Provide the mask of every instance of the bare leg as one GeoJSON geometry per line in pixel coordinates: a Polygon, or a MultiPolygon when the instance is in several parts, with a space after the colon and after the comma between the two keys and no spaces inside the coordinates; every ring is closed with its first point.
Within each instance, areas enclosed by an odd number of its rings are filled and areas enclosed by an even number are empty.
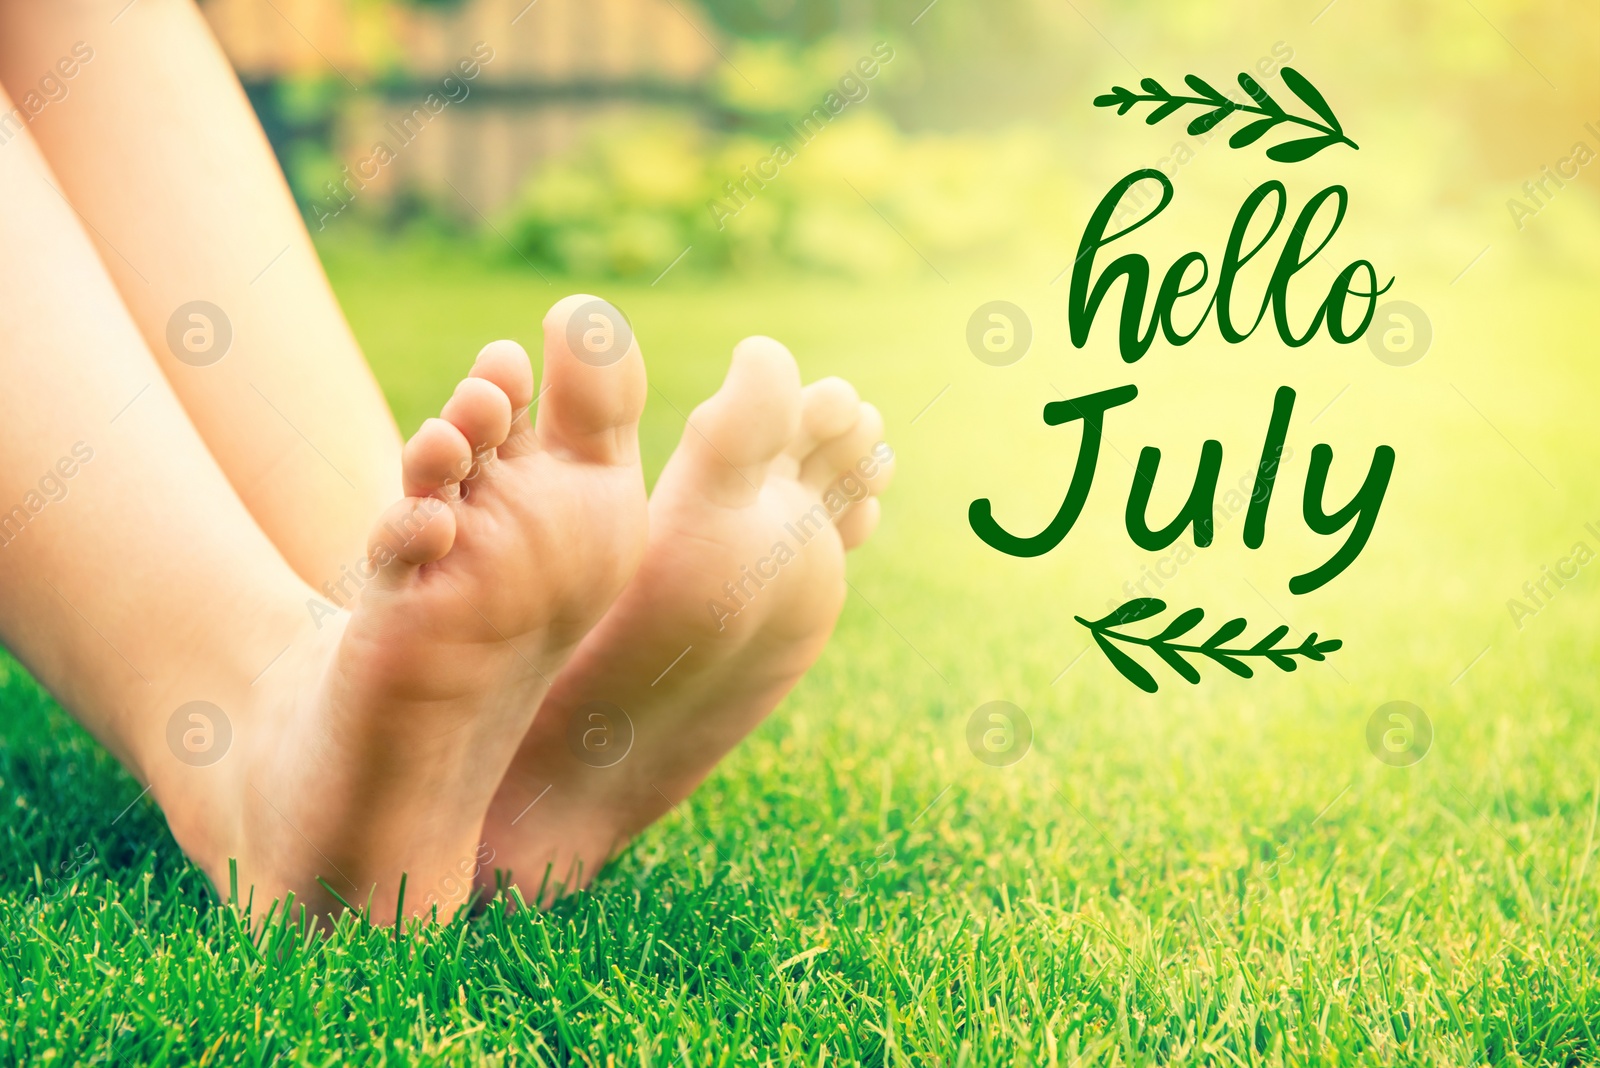
{"type": "MultiPolygon", "coordinates": [[[[33,123],[75,204],[103,233],[98,247],[185,406],[258,521],[302,576],[319,586],[348,566],[370,515],[394,496],[393,428],[330,295],[252,115],[197,13],[177,0],[142,0],[107,28],[125,0],[47,8],[0,0],[0,78],[21,92],[82,40],[97,51],[72,82],[69,99],[33,123]],[[170,353],[166,333],[173,309],[199,296],[223,307],[235,330],[234,351],[216,365],[194,368],[170,353]]],[[[878,417],[839,382],[818,383],[801,398],[788,355],[759,344],[705,412],[719,446],[709,451],[689,434],[651,506],[657,522],[646,567],[602,626],[590,636],[522,745],[485,830],[494,866],[510,868],[528,892],[551,864],[560,880],[575,866],[590,876],[615,846],[690,791],[727,749],[766,714],[819,653],[843,598],[842,553],[871,531],[878,504],[859,497],[884,483],[888,461],[877,453],[878,417]],[[792,548],[797,557],[747,610],[729,600],[738,622],[718,620],[707,609],[729,582],[749,583],[737,566],[764,567],[785,526],[816,511],[827,529],[792,548]],[[616,768],[592,766],[606,755],[572,751],[594,701],[620,702],[637,721],[639,752],[616,768]],[[720,501],[726,455],[751,456],[732,484],[752,491],[748,499],[720,501]]],[[[536,583],[500,585],[533,603],[550,594],[536,583]]],[[[522,696],[531,715],[535,690],[512,685],[506,697],[522,696]]],[[[625,502],[602,526],[634,520],[625,502]]],[[[624,574],[633,560],[625,551],[609,563],[624,574]]],[[[610,600],[604,582],[585,597],[610,600]]]]}
{"type": "Polygon", "coordinates": [[[301,577],[317,588],[360,559],[367,529],[381,509],[400,496],[400,440],[387,406],[330,291],[316,254],[248,102],[198,11],[186,0],[82,0],[47,4],[0,1],[0,81],[17,102],[40,92],[41,79],[62,99],[47,103],[27,125],[56,176],[56,187],[80,214],[142,336],[204,442],[256,521],[301,577]],[[232,336],[224,357],[210,364],[225,333],[232,336]],[[198,300],[216,306],[225,322],[206,309],[187,308],[198,300]]]}
{"type": "Polygon", "coordinates": [[[441,414],[407,444],[399,472],[408,496],[392,503],[370,536],[372,567],[352,613],[315,610],[312,590],[293,573],[242,504],[168,386],[30,136],[22,131],[0,147],[0,403],[0,640],[139,778],[149,784],[179,843],[221,888],[237,858],[241,888],[262,904],[290,892],[319,912],[370,901],[379,920],[394,917],[402,871],[411,875],[408,911],[452,911],[465,897],[447,894],[481,859],[479,830],[492,794],[552,677],[633,571],[643,544],[643,487],[633,429],[646,387],[636,346],[603,367],[581,361],[566,345],[568,320],[587,297],[559,305],[546,324],[545,396],[536,428],[524,414],[535,387],[526,353],[508,341],[486,347],[441,414]]]}

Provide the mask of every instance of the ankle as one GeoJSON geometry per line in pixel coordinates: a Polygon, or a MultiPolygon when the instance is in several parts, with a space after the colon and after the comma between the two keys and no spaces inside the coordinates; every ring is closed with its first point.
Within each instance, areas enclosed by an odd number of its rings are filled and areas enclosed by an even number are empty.
{"type": "Polygon", "coordinates": [[[235,627],[216,630],[167,677],[154,696],[145,699],[132,739],[132,771],[149,787],[183,850],[203,866],[221,890],[226,886],[228,858],[239,856],[242,812],[253,801],[252,788],[259,755],[289,724],[309,689],[319,685],[348,616],[343,612],[317,630],[299,605],[280,603],[248,613],[235,627]]]}

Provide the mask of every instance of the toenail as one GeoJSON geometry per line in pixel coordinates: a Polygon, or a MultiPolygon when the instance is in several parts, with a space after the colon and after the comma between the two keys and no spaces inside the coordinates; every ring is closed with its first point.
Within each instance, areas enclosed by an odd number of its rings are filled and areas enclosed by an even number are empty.
{"type": "Polygon", "coordinates": [[[630,349],[633,337],[631,326],[621,312],[607,301],[597,299],[584,304],[574,311],[567,323],[566,336],[569,350],[583,362],[596,367],[608,366],[622,359],[630,349]]]}

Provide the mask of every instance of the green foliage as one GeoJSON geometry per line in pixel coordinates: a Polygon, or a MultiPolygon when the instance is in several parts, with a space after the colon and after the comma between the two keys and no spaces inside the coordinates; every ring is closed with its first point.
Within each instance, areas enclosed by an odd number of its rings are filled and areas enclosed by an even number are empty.
{"type": "Polygon", "coordinates": [[[564,269],[632,275],[665,268],[687,245],[706,242],[706,217],[701,199],[707,182],[702,140],[689,125],[660,120],[647,124],[630,124],[626,131],[614,125],[594,132],[578,150],[538,170],[512,211],[505,230],[521,251],[538,263],[564,269]]]}
{"type": "Polygon", "coordinates": [[[855,276],[916,275],[961,256],[967,262],[1000,263],[1046,248],[1051,236],[1070,233],[1070,199],[1060,185],[1059,146],[1042,132],[1022,130],[952,135],[905,135],[876,113],[847,110],[804,144],[789,128],[769,136],[715,133],[682,116],[664,113],[647,120],[625,120],[598,128],[572,151],[536,172],[500,227],[527,258],[543,268],[582,274],[652,280],[688,247],[694,248],[673,271],[706,272],[774,267],[855,276]],[[792,159],[782,163],[781,141],[792,159]]]}
{"type": "Polygon", "coordinates": [[[1241,72],[1237,79],[1254,106],[1230,98],[1196,75],[1187,75],[1184,80],[1196,96],[1175,95],[1151,77],[1141,80],[1142,95],[1119,85],[1094,99],[1095,107],[1116,107],[1118,115],[1124,115],[1138,103],[1157,103],[1145,118],[1148,125],[1155,125],[1188,105],[1198,105],[1210,109],[1190,120],[1186,132],[1193,137],[1204,134],[1236,113],[1265,116],[1239,128],[1228,138],[1229,147],[1237,149],[1251,145],[1271,129],[1282,124],[1296,124],[1317,131],[1315,135],[1273,145],[1265,151],[1270,160],[1287,163],[1302,161],[1329,147],[1343,143],[1354,149],[1359,147],[1345,135],[1337,117],[1318,89],[1293,67],[1281,67],[1281,77],[1298,98],[1318,116],[1316,120],[1290,114],[1249,73],[1241,72]]]}
{"type": "MultiPolygon", "coordinates": [[[[841,78],[854,72],[855,64],[883,39],[859,34],[848,39],[832,36],[803,45],[784,39],[735,40],[726,46],[727,60],[710,71],[710,88],[717,105],[738,118],[741,131],[781,135],[787,121],[808,111],[830,91],[836,91],[841,78]]],[[[876,110],[885,92],[896,83],[905,80],[916,63],[915,52],[903,46],[891,49],[892,58],[868,79],[861,79],[876,110]]]]}
{"type": "MultiPolygon", "coordinates": [[[[733,64],[759,86],[764,84],[756,69],[746,65],[747,45],[786,49],[800,55],[841,36],[887,40],[906,56],[907,74],[887,91],[886,112],[904,129],[987,129],[1000,114],[1012,121],[1055,122],[1062,102],[1079,95],[1086,72],[1076,64],[1062,64],[1059,57],[1077,48],[1082,22],[1070,7],[1033,0],[994,4],[965,4],[939,0],[792,0],[701,0],[700,4],[729,42],[723,47],[733,64]]],[[[742,81],[738,75],[726,70],[717,72],[719,85],[742,81]]]]}
{"type": "Polygon", "coordinates": [[[1204,609],[1194,607],[1179,614],[1157,635],[1142,638],[1117,631],[1114,627],[1147,619],[1166,611],[1166,602],[1149,596],[1131,599],[1102,618],[1091,621],[1079,616],[1073,617],[1089,629],[1097,645],[1118,672],[1145,692],[1156,693],[1159,687],[1151,673],[1112,642],[1116,641],[1148,647],[1190,684],[1199,684],[1201,675],[1183,653],[1208,658],[1241,678],[1252,678],[1253,671],[1244,658],[1264,658],[1284,672],[1293,672],[1297,666],[1295,655],[1314,661],[1324,661],[1326,653],[1341,649],[1343,642],[1337,639],[1318,640],[1317,632],[1311,632],[1298,646],[1284,647],[1277,645],[1291,629],[1286,625],[1279,625],[1249,647],[1225,647],[1246,629],[1247,621],[1241,617],[1229,620],[1200,645],[1179,644],[1172,640],[1190,632],[1204,617],[1204,609]]]}

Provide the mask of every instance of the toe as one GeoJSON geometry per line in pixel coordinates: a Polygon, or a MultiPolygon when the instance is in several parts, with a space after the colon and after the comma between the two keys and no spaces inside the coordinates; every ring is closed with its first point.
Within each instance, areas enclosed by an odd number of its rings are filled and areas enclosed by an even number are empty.
{"type": "Polygon", "coordinates": [[[506,438],[500,446],[501,455],[521,454],[533,450],[535,441],[528,412],[534,400],[534,379],[530,360],[524,348],[514,340],[498,340],[480,350],[470,374],[472,379],[482,379],[494,384],[507,397],[512,413],[511,422],[506,438]]]}
{"type": "Polygon", "coordinates": [[[441,412],[441,418],[455,427],[466,440],[475,462],[483,460],[506,440],[512,421],[512,405],[506,394],[489,379],[478,377],[470,377],[461,381],[441,412]]]}
{"type": "Polygon", "coordinates": [[[792,459],[796,468],[823,442],[831,440],[850,430],[859,418],[860,400],[854,387],[842,378],[828,377],[807,385],[802,392],[800,428],[785,450],[786,455],[792,459]]]}
{"type": "Polygon", "coordinates": [[[870,497],[851,507],[839,520],[836,525],[843,545],[846,550],[852,550],[865,541],[877,527],[881,514],[881,503],[874,497],[870,497]]]}
{"type": "Polygon", "coordinates": [[[647,389],[643,361],[629,323],[613,305],[590,295],[574,295],[557,302],[544,319],[544,367],[536,429],[539,444],[586,462],[615,464],[636,463],[638,458],[637,427],[647,389]]]}
{"type": "Polygon", "coordinates": [[[443,558],[452,546],[456,530],[454,513],[448,505],[434,497],[408,497],[390,506],[375,524],[368,540],[368,557],[377,566],[378,578],[387,584],[402,579],[420,566],[443,558]]]}
{"type": "Polygon", "coordinates": [[[732,507],[746,503],[757,495],[771,463],[795,437],[800,425],[801,393],[799,371],[793,357],[783,345],[767,337],[751,337],[736,346],[728,374],[719,391],[692,412],[672,464],[681,472],[687,469],[707,494],[732,507]]]}
{"type": "Polygon", "coordinates": [[[858,405],[856,420],[847,431],[820,445],[801,463],[800,481],[813,491],[820,493],[844,479],[859,479],[865,494],[876,494],[886,487],[893,470],[893,452],[883,439],[885,423],[875,406],[864,402],[858,405]]]}
{"type": "Polygon", "coordinates": [[[402,455],[402,485],[407,497],[437,496],[448,499],[454,495],[455,489],[471,468],[472,450],[466,437],[455,425],[443,419],[434,418],[426,421],[404,448],[402,455]]]}

